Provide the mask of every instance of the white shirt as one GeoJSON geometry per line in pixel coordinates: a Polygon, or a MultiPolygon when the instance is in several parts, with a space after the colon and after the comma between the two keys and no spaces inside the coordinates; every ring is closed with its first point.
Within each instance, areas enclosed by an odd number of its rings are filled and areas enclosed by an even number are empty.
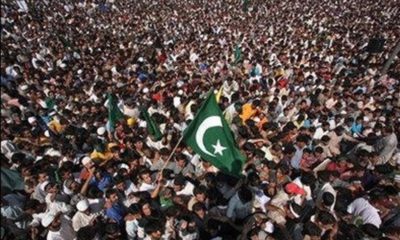
{"type": "Polygon", "coordinates": [[[73,216],[72,221],[72,226],[75,232],[76,230],[76,233],[79,229],[89,225],[92,220],[97,216],[93,214],[90,214],[88,215],[82,212],[79,211],[73,216]]]}
{"type": "Polygon", "coordinates": [[[137,232],[139,227],[139,224],[137,220],[135,219],[131,221],[126,221],[126,227],[125,227],[127,234],[128,240],[135,240],[137,236],[137,232]]]}
{"type": "Polygon", "coordinates": [[[47,236],[47,240],[74,240],[75,238],[75,233],[72,227],[71,222],[71,221],[64,216],[61,216],[61,226],[59,231],[49,231],[47,236]]]}
{"type": "Polygon", "coordinates": [[[189,196],[193,195],[194,185],[191,183],[187,181],[185,187],[180,191],[176,192],[176,195],[191,195],[189,196]]]}
{"type": "Polygon", "coordinates": [[[327,192],[331,193],[334,197],[334,201],[331,207],[330,208],[331,212],[332,210],[333,212],[336,201],[336,197],[337,193],[330,183],[328,182],[323,185],[317,196],[317,200],[316,200],[318,204],[322,204],[323,199],[322,198],[324,193],[327,192]]]}
{"type": "Polygon", "coordinates": [[[347,207],[347,212],[353,215],[358,216],[362,218],[364,224],[369,223],[374,225],[378,228],[380,228],[382,221],[378,212],[379,210],[372,206],[368,201],[363,198],[359,198],[355,200],[347,207]]]}
{"type": "Polygon", "coordinates": [[[68,213],[72,211],[72,207],[63,202],[55,201],[51,201],[51,194],[47,194],[45,200],[45,201],[47,205],[47,210],[54,212],[57,212],[68,213]]]}
{"type": "Polygon", "coordinates": [[[143,182],[140,186],[139,190],[142,191],[153,191],[155,188],[156,187],[155,184],[151,183],[153,184],[148,184],[143,182]]]}

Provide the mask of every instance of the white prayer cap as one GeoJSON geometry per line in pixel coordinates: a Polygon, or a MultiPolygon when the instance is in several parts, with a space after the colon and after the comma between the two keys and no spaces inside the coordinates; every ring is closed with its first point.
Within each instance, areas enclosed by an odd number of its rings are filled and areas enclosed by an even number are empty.
{"type": "Polygon", "coordinates": [[[364,122],[368,122],[369,120],[370,119],[366,116],[364,116],[363,119],[364,122]]]}
{"type": "Polygon", "coordinates": [[[178,93],[178,95],[183,95],[183,90],[179,90],[178,93]]]}
{"type": "Polygon", "coordinates": [[[83,73],[83,70],[81,69],[80,68],[77,72],[79,75],[83,73]]]}
{"type": "Polygon", "coordinates": [[[384,116],[380,116],[378,119],[379,121],[384,122],[386,121],[386,118],[384,116]]]}
{"type": "Polygon", "coordinates": [[[87,156],[82,159],[82,163],[84,166],[90,163],[91,162],[92,162],[91,158],[87,156]]]}
{"type": "Polygon", "coordinates": [[[36,122],[36,118],[34,117],[29,117],[28,120],[29,124],[31,124],[35,122],[36,122]]]}
{"type": "Polygon", "coordinates": [[[184,84],[184,82],[182,81],[178,81],[177,84],[178,89],[179,88],[183,86],[184,84]]]}
{"type": "Polygon", "coordinates": [[[106,132],[106,131],[105,127],[99,127],[97,130],[97,134],[101,136],[106,132]]]}
{"type": "Polygon", "coordinates": [[[267,226],[263,229],[268,233],[273,233],[274,231],[274,225],[269,221],[265,223],[266,225],[267,226]]]}
{"type": "Polygon", "coordinates": [[[149,89],[147,87],[143,89],[143,93],[145,93],[145,94],[149,92],[149,89]]]}
{"type": "Polygon", "coordinates": [[[49,130],[46,130],[44,133],[44,134],[46,137],[50,137],[50,133],[49,130]]]}
{"type": "Polygon", "coordinates": [[[89,203],[87,199],[82,199],[84,200],[79,201],[76,206],[78,210],[78,211],[82,212],[86,211],[89,207],[89,203]]]}
{"type": "Polygon", "coordinates": [[[141,56],[138,60],[140,62],[144,62],[144,60],[141,56]]]}
{"type": "Polygon", "coordinates": [[[49,184],[49,181],[46,181],[42,183],[39,188],[41,189],[39,190],[45,191],[46,186],[49,184]]]}
{"type": "Polygon", "coordinates": [[[43,227],[47,228],[54,220],[56,218],[56,214],[54,212],[50,212],[48,213],[42,218],[41,222],[43,226],[43,227]]]}
{"type": "Polygon", "coordinates": [[[123,163],[122,163],[118,165],[118,169],[124,169],[129,170],[129,166],[127,164],[123,163]]]}
{"type": "Polygon", "coordinates": [[[23,85],[19,88],[23,91],[24,91],[28,89],[28,85],[23,85]]]}
{"type": "Polygon", "coordinates": [[[305,88],[304,87],[300,87],[302,88],[299,88],[300,93],[301,92],[305,92],[305,88]]]}

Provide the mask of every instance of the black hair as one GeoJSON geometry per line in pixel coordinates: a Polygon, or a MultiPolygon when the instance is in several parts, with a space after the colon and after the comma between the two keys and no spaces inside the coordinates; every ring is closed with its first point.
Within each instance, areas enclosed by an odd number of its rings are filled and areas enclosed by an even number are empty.
{"type": "Polygon", "coordinates": [[[120,229],[118,224],[116,223],[110,223],[112,222],[105,224],[105,233],[108,235],[113,235],[121,231],[121,229],[120,229]]]}
{"type": "Polygon", "coordinates": [[[161,232],[163,231],[163,227],[159,221],[154,219],[155,220],[151,219],[145,224],[144,229],[146,234],[150,235],[155,232],[159,231],[161,232]]]}
{"type": "Polygon", "coordinates": [[[249,188],[248,188],[244,186],[243,186],[239,189],[238,193],[239,199],[243,202],[241,203],[246,203],[252,200],[253,196],[253,195],[249,188]]]}
{"type": "Polygon", "coordinates": [[[372,224],[366,223],[361,226],[361,229],[364,233],[373,238],[379,238],[382,234],[379,228],[372,224]]]}
{"type": "Polygon", "coordinates": [[[306,235],[318,237],[321,236],[322,231],[320,227],[316,224],[312,222],[308,222],[304,224],[303,233],[302,231],[303,235],[306,235]]]}
{"type": "Polygon", "coordinates": [[[94,226],[87,226],[80,228],[77,232],[76,239],[79,240],[91,240],[95,237],[96,233],[96,230],[94,226]]]}
{"type": "Polygon", "coordinates": [[[206,194],[207,190],[207,187],[203,185],[202,185],[195,187],[193,191],[194,196],[195,195],[200,194],[206,194]]]}
{"type": "Polygon", "coordinates": [[[206,210],[206,207],[204,203],[198,202],[194,204],[192,208],[194,212],[201,210],[206,210]]]}
{"type": "Polygon", "coordinates": [[[301,182],[306,185],[310,186],[314,185],[314,184],[316,180],[313,174],[309,172],[302,172],[301,178],[301,182]]]}
{"type": "Polygon", "coordinates": [[[336,221],[335,217],[330,213],[326,211],[323,211],[319,212],[319,213],[317,217],[318,221],[319,221],[324,225],[330,224],[334,224],[336,221]]]}
{"type": "Polygon", "coordinates": [[[335,198],[333,194],[329,192],[324,192],[322,196],[322,201],[325,206],[332,206],[333,203],[334,205],[335,198]]]}
{"type": "Polygon", "coordinates": [[[106,192],[106,198],[108,198],[113,194],[117,194],[118,192],[118,190],[114,189],[108,189],[106,192]]]}

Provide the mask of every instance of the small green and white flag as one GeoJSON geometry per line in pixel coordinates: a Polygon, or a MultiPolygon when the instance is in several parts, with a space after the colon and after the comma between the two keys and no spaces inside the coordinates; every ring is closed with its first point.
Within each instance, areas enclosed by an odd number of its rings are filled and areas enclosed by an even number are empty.
{"type": "Polygon", "coordinates": [[[235,65],[239,63],[240,62],[242,58],[241,53],[241,47],[240,49],[239,45],[236,45],[234,53],[234,57],[235,57],[234,63],[235,65]]]}
{"type": "Polygon", "coordinates": [[[119,108],[117,102],[117,98],[112,94],[108,94],[108,101],[107,105],[108,111],[108,124],[111,131],[114,131],[115,127],[116,124],[119,120],[124,118],[124,115],[119,108]]]}
{"type": "Polygon", "coordinates": [[[183,141],[205,160],[208,161],[223,172],[238,177],[241,175],[242,167],[245,161],[245,157],[240,152],[236,145],[233,135],[216,101],[215,96],[211,90],[210,93],[198,112],[195,118],[185,130],[183,134],[183,141]]]}
{"type": "Polygon", "coordinates": [[[150,135],[157,141],[161,140],[163,136],[158,126],[151,116],[149,114],[147,110],[147,109],[142,107],[141,110],[141,114],[144,119],[145,119],[147,126],[147,130],[150,135]]]}

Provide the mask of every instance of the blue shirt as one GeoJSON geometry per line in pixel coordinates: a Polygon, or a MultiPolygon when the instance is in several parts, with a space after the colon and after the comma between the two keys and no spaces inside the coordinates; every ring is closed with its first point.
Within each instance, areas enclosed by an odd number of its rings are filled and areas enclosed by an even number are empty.
{"type": "Polygon", "coordinates": [[[358,124],[355,122],[352,124],[351,131],[354,135],[354,133],[360,134],[362,132],[362,128],[363,128],[362,124],[358,124]]]}
{"type": "Polygon", "coordinates": [[[112,185],[112,179],[110,175],[102,173],[104,174],[102,179],[98,180],[97,178],[93,177],[90,182],[90,185],[94,185],[99,189],[104,192],[108,188],[112,185]]]}
{"type": "Polygon", "coordinates": [[[290,161],[291,166],[295,169],[300,169],[300,165],[303,154],[303,149],[300,149],[296,144],[295,146],[296,150],[295,154],[290,161]]]}
{"type": "Polygon", "coordinates": [[[123,206],[121,204],[117,203],[118,204],[114,204],[110,209],[109,207],[106,211],[106,216],[111,219],[114,220],[120,225],[124,222],[125,210],[123,206]]]}

